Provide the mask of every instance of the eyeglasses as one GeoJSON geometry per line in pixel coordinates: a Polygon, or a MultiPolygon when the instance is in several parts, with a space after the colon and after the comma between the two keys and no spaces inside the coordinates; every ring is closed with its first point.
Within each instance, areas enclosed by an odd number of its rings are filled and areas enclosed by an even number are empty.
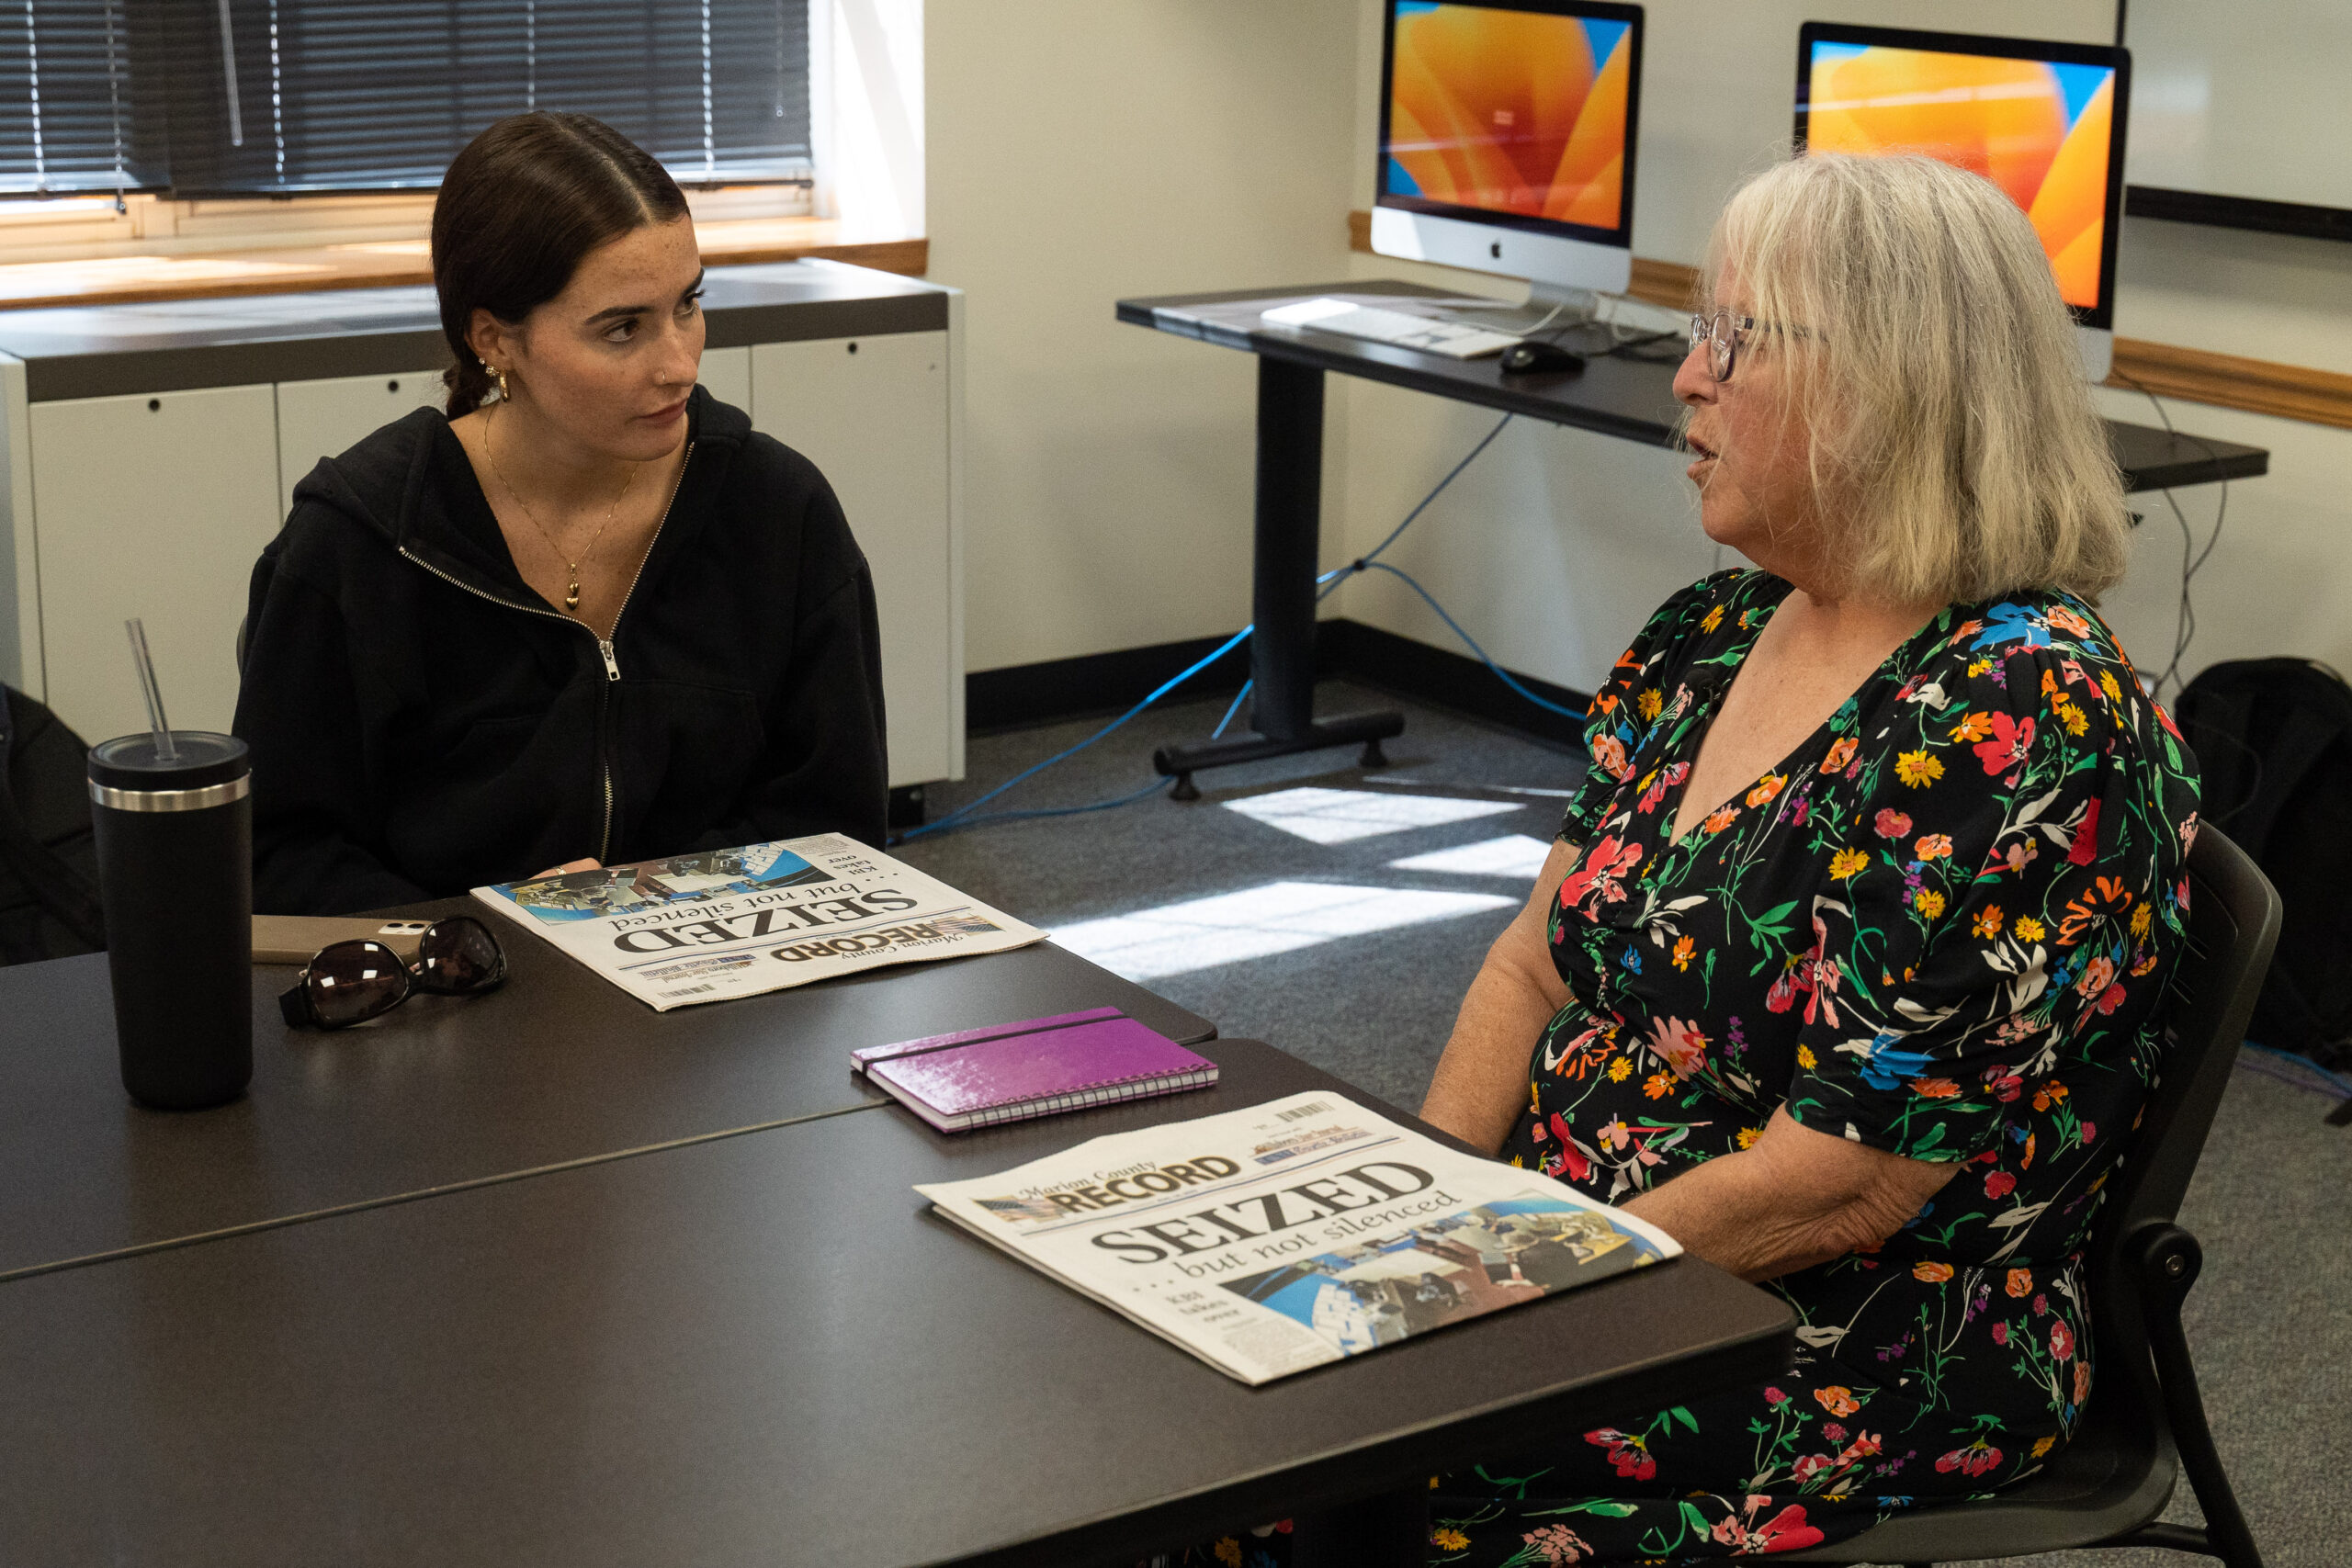
{"type": "Polygon", "coordinates": [[[1692,316],[1689,348],[1694,351],[1704,343],[1710,349],[1709,364],[1713,379],[1721,384],[1730,379],[1744,335],[1758,326],[1755,318],[1724,310],[1692,316]]]}
{"type": "Polygon", "coordinates": [[[506,957],[490,931],[470,916],[442,919],[424,929],[419,939],[417,964],[407,964],[385,943],[365,939],[336,942],[320,951],[279,999],[282,1015],[289,1027],[344,1028],[384,1014],[418,991],[458,996],[478,995],[499,987],[506,976],[506,957]]]}
{"type": "MultiPolygon", "coordinates": [[[[1759,329],[1757,319],[1721,309],[1713,313],[1692,316],[1689,348],[1695,351],[1703,342],[1710,349],[1709,364],[1713,379],[1720,384],[1729,379],[1747,335],[1759,329]]],[[[1801,339],[1814,336],[1807,327],[1773,324],[1761,329],[1801,339]]]]}

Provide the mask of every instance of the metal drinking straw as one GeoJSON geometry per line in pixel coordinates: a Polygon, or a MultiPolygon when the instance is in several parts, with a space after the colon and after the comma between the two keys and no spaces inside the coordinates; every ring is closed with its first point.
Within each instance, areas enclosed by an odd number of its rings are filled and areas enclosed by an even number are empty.
{"type": "Polygon", "coordinates": [[[141,618],[131,618],[125,623],[151,725],[157,761],[165,763],[175,762],[178,759],[171,730],[166,718],[156,677],[141,618]]]}

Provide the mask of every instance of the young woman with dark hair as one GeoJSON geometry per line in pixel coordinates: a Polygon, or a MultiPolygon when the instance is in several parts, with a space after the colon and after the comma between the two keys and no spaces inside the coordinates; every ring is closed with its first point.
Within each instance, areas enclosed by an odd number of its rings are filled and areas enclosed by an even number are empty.
{"type": "Polygon", "coordinates": [[[419,410],[319,466],[295,489],[293,513],[254,569],[236,732],[253,746],[256,908],[282,913],[334,913],[390,906],[535,874],[826,831],[880,841],[887,785],[876,616],[869,571],[828,485],[813,466],[699,389],[702,267],[684,195],[655,160],[608,127],[582,115],[531,113],[490,126],[450,165],[435,211],[431,246],[443,328],[454,355],[447,411],[419,410]]]}

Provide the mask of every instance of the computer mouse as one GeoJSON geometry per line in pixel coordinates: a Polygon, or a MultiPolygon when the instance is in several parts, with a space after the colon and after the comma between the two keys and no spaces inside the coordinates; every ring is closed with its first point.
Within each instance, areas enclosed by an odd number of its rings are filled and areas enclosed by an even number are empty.
{"type": "Polygon", "coordinates": [[[1500,371],[1506,375],[1579,372],[1586,367],[1586,356],[1555,344],[1530,339],[1521,341],[1504,350],[1499,360],[1500,371]]]}

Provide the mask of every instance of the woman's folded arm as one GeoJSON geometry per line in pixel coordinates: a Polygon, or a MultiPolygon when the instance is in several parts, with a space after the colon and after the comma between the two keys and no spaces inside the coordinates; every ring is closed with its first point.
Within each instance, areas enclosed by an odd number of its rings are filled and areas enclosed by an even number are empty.
{"type": "Polygon", "coordinates": [[[1956,1174],[1959,1165],[1913,1159],[1805,1127],[1790,1117],[1784,1107],[1775,1111],[1753,1146],[1707,1161],[1623,1205],[1627,1211],[1663,1228],[1693,1255],[1753,1281],[1775,1278],[1853,1252],[1874,1248],[1899,1231],[1956,1174]]]}

